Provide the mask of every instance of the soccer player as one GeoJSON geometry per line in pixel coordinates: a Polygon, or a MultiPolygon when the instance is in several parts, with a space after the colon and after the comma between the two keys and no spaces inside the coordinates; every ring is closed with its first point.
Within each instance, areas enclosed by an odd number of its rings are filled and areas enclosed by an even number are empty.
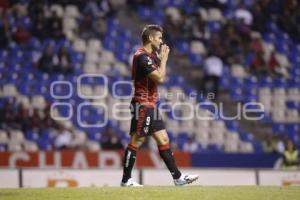
{"type": "Polygon", "coordinates": [[[146,25],[142,32],[142,38],[143,46],[136,51],[133,58],[132,69],[132,79],[134,83],[134,95],[132,99],[131,106],[132,118],[130,132],[130,141],[125,151],[123,167],[123,176],[121,186],[128,187],[138,187],[143,186],[135,182],[131,177],[131,172],[136,159],[136,152],[144,141],[146,136],[152,136],[157,143],[160,155],[170,172],[174,180],[174,185],[179,186],[191,183],[198,179],[198,175],[194,175],[182,174],[177,167],[171,149],[170,151],[169,139],[163,122],[156,105],[158,95],[156,86],[164,82],[166,75],[166,64],[170,50],[168,46],[162,42],[163,28],[157,25],[146,25]]]}

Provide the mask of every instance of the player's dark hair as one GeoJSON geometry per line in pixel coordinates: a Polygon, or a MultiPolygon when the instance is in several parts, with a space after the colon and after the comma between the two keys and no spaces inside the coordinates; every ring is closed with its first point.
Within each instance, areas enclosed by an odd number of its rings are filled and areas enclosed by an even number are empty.
{"type": "Polygon", "coordinates": [[[147,25],[143,28],[142,35],[142,40],[143,44],[147,44],[149,41],[149,36],[154,34],[155,32],[159,32],[163,33],[163,28],[161,26],[153,24],[149,25],[147,25]]]}

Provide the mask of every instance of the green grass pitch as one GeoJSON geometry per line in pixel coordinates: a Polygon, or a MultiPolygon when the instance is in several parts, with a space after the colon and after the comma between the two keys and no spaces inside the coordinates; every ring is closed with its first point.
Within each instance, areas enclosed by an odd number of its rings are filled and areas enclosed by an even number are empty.
{"type": "Polygon", "coordinates": [[[251,186],[236,186],[226,187],[222,186],[216,187],[207,187],[209,186],[201,187],[197,186],[177,187],[153,187],[148,186],[141,188],[104,187],[78,188],[44,188],[40,189],[36,188],[24,189],[0,189],[0,199],[3,200],[75,200],[157,200],[155,199],[164,200],[300,200],[300,187],[273,187],[251,186]]]}

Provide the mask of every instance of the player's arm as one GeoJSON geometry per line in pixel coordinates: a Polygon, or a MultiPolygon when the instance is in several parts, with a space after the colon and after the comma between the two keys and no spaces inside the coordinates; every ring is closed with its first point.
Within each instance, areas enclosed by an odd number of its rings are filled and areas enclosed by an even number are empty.
{"type": "Polygon", "coordinates": [[[169,48],[165,43],[161,48],[161,56],[160,54],[161,60],[160,65],[158,69],[148,74],[148,77],[152,80],[157,84],[161,84],[165,81],[166,73],[166,64],[168,57],[170,49],[169,48]]]}

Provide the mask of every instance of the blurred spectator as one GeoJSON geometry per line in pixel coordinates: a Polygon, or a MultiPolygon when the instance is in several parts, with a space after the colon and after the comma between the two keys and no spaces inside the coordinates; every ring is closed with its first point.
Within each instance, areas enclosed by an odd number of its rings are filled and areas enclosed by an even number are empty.
{"type": "Polygon", "coordinates": [[[58,16],[56,11],[52,11],[51,15],[48,20],[47,26],[48,30],[48,36],[53,38],[56,39],[60,39],[60,38],[64,37],[64,35],[62,31],[62,19],[58,16]]]}
{"type": "Polygon", "coordinates": [[[249,11],[245,8],[244,4],[241,3],[239,6],[239,8],[235,11],[234,15],[237,20],[240,21],[240,20],[244,22],[243,23],[249,26],[251,26],[252,25],[253,17],[250,11],[249,11]]]}
{"type": "Polygon", "coordinates": [[[281,76],[288,77],[288,73],[285,67],[282,67],[279,62],[276,56],[276,52],[274,51],[272,51],[268,61],[268,69],[274,77],[275,76],[281,76]]]}
{"type": "Polygon", "coordinates": [[[202,85],[205,96],[207,96],[207,94],[212,92],[215,96],[215,98],[216,100],[218,95],[219,89],[219,81],[222,75],[223,69],[223,61],[217,56],[213,54],[211,54],[205,59],[204,64],[204,73],[205,73],[203,81],[203,85],[202,85]]]}
{"type": "Polygon", "coordinates": [[[27,16],[27,8],[26,4],[22,4],[21,2],[17,1],[15,2],[11,1],[11,5],[9,6],[13,6],[11,8],[11,12],[13,16],[17,19],[21,19],[22,17],[27,16]]]}
{"type": "Polygon", "coordinates": [[[11,27],[10,26],[7,14],[5,13],[7,12],[3,12],[1,17],[2,19],[0,21],[0,48],[6,48],[12,39],[11,27]]]}
{"type": "Polygon", "coordinates": [[[154,3],[154,0],[126,0],[126,4],[132,8],[133,10],[137,10],[139,6],[144,6],[153,7],[154,3]]]}
{"type": "Polygon", "coordinates": [[[50,109],[51,111],[51,107],[49,103],[45,108],[43,112],[44,114],[44,118],[42,120],[42,128],[46,129],[49,128],[58,128],[58,126],[56,122],[56,121],[53,120],[51,116],[50,109]]]}
{"type": "Polygon", "coordinates": [[[119,150],[124,148],[124,147],[117,135],[114,133],[113,132],[111,128],[107,128],[106,132],[105,133],[101,142],[101,146],[103,150],[119,150]]]}
{"type": "Polygon", "coordinates": [[[184,14],[183,12],[182,17],[179,23],[180,31],[182,33],[181,35],[182,39],[190,41],[192,39],[193,39],[191,34],[193,27],[193,19],[186,14],[184,14]]]}
{"type": "Polygon", "coordinates": [[[239,34],[241,38],[245,45],[247,45],[251,40],[250,33],[251,35],[251,30],[250,26],[245,23],[243,19],[237,19],[234,23],[235,28],[237,32],[237,34],[239,34]]]}
{"type": "Polygon", "coordinates": [[[276,149],[278,153],[283,154],[285,150],[285,144],[286,138],[284,136],[280,135],[276,138],[277,145],[276,143],[276,149]]]}
{"type": "Polygon", "coordinates": [[[263,45],[261,39],[258,37],[257,37],[253,39],[250,44],[250,50],[254,52],[255,54],[256,52],[259,53],[263,52],[263,45]]]}
{"type": "Polygon", "coordinates": [[[114,15],[115,11],[113,9],[111,2],[108,0],[101,0],[100,3],[99,7],[100,7],[101,14],[102,18],[103,16],[105,17],[109,17],[114,15]]]}
{"type": "Polygon", "coordinates": [[[244,58],[244,47],[242,43],[242,41],[240,37],[236,32],[232,23],[230,22],[228,22],[225,26],[222,34],[224,38],[226,38],[227,39],[223,41],[224,45],[223,47],[224,47],[226,55],[225,56],[226,58],[228,63],[232,64],[233,63],[242,63],[242,62],[244,58]]]}
{"type": "Polygon", "coordinates": [[[281,28],[285,31],[287,32],[294,38],[298,41],[300,41],[300,28],[299,24],[300,14],[300,3],[296,0],[287,0],[286,3],[285,3],[282,5],[280,14],[278,18],[278,23],[281,28]]]}
{"type": "Polygon", "coordinates": [[[29,109],[24,106],[26,105],[20,104],[18,108],[18,112],[16,122],[17,120],[18,124],[20,124],[21,127],[20,127],[25,133],[25,131],[30,129],[31,127],[31,120],[30,116],[29,109]]]}
{"type": "Polygon", "coordinates": [[[9,0],[1,0],[0,3],[0,10],[4,10],[8,8],[9,4],[9,0]]]}
{"type": "Polygon", "coordinates": [[[211,53],[212,51],[214,55],[218,57],[223,61],[227,62],[227,58],[225,56],[226,53],[224,48],[223,46],[223,42],[221,37],[220,34],[216,33],[213,33],[212,32],[211,37],[209,41],[208,48],[211,53]]]}
{"type": "Polygon", "coordinates": [[[100,7],[99,9],[98,4],[96,0],[87,0],[86,3],[86,4],[83,11],[84,14],[90,14],[94,17],[97,17],[101,15],[102,13],[100,11],[100,7]]]}
{"type": "Polygon", "coordinates": [[[23,26],[19,25],[18,27],[17,25],[17,29],[13,36],[15,41],[20,44],[25,44],[30,40],[31,36],[30,32],[26,30],[23,26]]]}
{"type": "Polygon", "coordinates": [[[31,3],[28,4],[28,14],[34,23],[37,20],[38,16],[42,15],[43,16],[45,17],[45,7],[46,5],[45,0],[31,0],[31,3]]]}
{"type": "MultiPolygon", "coordinates": [[[[166,15],[163,24],[164,24],[163,27],[164,31],[165,39],[169,45],[170,44],[171,44],[178,39],[180,39],[181,35],[179,24],[181,19],[180,14],[179,16],[175,15],[172,16],[170,13],[166,13],[166,15]],[[177,17],[174,17],[175,16],[177,17]]],[[[178,12],[173,12],[176,13],[178,12]]]]}
{"type": "Polygon", "coordinates": [[[263,151],[266,153],[276,153],[277,151],[277,145],[276,141],[272,136],[272,134],[267,134],[265,140],[263,142],[263,151]]]}
{"type": "Polygon", "coordinates": [[[60,48],[58,55],[58,61],[57,66],[54,67],[56,68],[55,70],[56,72],[60,72],[64,74],[71,73],[73,72],[73,68],[71,64],[71,59],[69,54],[66,48],[65,47],[61,47],[63,48],[60,48]]]}
{"type": "Polygon", "coordinates": [[[299,169],[299,152],[295,147],[292,141],[288,140],[286,144],[286,149],[282,155],[283,162],[282,164],[282,168],[285,169],[291,170],[295,170],[299,169]]]}
{"type": "Polygon", "coordinates": [[[43,13],[36,14],[36,17],[35,17],[33,22],[34,26],[32,26],[32,34],[38,38],[38,39],[42,39],[46,38],[47,34],[48,34],[47,31],[45,24],[46,24],[46,20],[43,13]]]}
{"type": "Polygon", "coordinates": [[[103,17],[112,16],[114,13],[112,6],[110,2],[111,1],[105,0],[100,0],[102,1],[94,0],[87,0],[89,1],[85,2],[85,6],[83,12],[85,14],[90,14],[94,17],[103,17]]]}
{"type": "Polygon", "coordinates": [[[252,29],[257,30],[255,31],[263,32],[265,29],[265,24],[268,18],[267,19],[266,13],[263,12],[261,5],[257,3],[257,4],[254,5],[252,11],[252,16],[254,16],[252,25],[252,29]]]}
{"type": "Polygon", "coordinates": [[[1,128],[4,129],[10,128],[14,128],[14,121],[16,117],[15,113],[13,108],[15,103],[14,99],[11,99],[5,103],[1,111],[2,112],[1,115],[1,128]]]}
{"type": "Polygon", "coordinates": [[[55,136],[54,144],[55,148],[60,150],[70,148],[71,146],[72,137],[72,133],[68,130],[66,129],[62,126],[60,126],[56,137],[55,136]]]}
{"type": "Polygon", "coordinates": [[[256,52],[251,62],[250,67],[250,72],[255,75],[258,76],[263,75],[267,75],[268,73],[267,65],[264,59],[263,54],[262,52],[256,52]]]}
{"type": "Polygon", "coordinates": [[[37,64],[38,64],[38,68],[43,71],[50,73],[52,73],[57,65],[58,65],[59,61],[58,57],[55,54],[52,45],[49,45],[43,53],[37,64]]]}
{"type": "Polygon", "coordinates": [[[104,39],[104,36],[107,30],[107,26],[106,21],[104,17],[97,17],[96,22],[95,20],[93,27],[94,25],[94,29],[97,36],[98,37],[102,40],[104,39]]]}
{"type": "Polygon", "coordinates": [[[30,112],[31,122],[31,127],[34,128],[36,127],[37,128],[41,126],[42,124],[42,116],[41,118],[40,109],[39,111],[36,107],[35,110],[34,108],[31,114],[30,112]]]}
{"type": "Polygon", "coordinates": [[[204,41],[210,38],[210,34],[207,28],[206,27],[206,23],[202,18],[201,14],[199,13],[195,15],[195,21],[192,28],[191,35],[192,38],[190,39],[194,39],[204,41]]]}
{"type": "Polygon", "coordinates": [[[213,7],[214,8],[218,8],[222,10],[224,9],[225,5],[225,1],[223,0],[202,0],[197,2],[201,5],[201,7],[209,8],[213,7]]]}
{"type": "Polygon", "coordinates": [[[79,35],[82,39],[86,40],[91,39],[96,37],[94,28],[93,19],[91,15],[90,14],[86,14],[82,17],[84,18],[79,22],[79,27],[78,32],[79,30],[79,35]]]}

